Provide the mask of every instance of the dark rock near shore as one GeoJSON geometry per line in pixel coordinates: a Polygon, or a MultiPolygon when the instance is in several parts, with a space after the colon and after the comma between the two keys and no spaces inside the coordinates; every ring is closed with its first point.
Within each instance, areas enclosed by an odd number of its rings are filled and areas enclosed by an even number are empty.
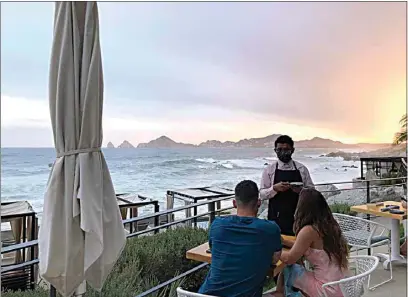
{"type": "Polygon", "coordinates": [[[328,185],[322,185],[316,186],[316,189],[321,192],[326,199],[327,199],[330,197],[340,194],[342,192],[334,185],[330,184],[328,185]]]}
{"type": "Polygon", "coordinates": [[[340,157],[344,159],[344,161],[355,161],[360,159],[360,154],[358,153],[349,153],[341,151],[336,151],[338,152],[332,152],[326,155],[321,155],[324,157],[340,157]]]}
{"type": "MultiPolygon", "coordinates": [[[[365,204],[367,200],[367,190],[364,188],[360,188],[358,189],[349,189],[341,191],[339,194],[331,196],[327,199],[329,205],[336,203],[345,203],[352,206],[355,205],[365,204]]],[[[404,189],[400,186],[393,186],[391,187],[379,187],[370,189],[370,202],[374,203],[386,201],[400,201],[402,196],[404,198],[404,189]]]]}

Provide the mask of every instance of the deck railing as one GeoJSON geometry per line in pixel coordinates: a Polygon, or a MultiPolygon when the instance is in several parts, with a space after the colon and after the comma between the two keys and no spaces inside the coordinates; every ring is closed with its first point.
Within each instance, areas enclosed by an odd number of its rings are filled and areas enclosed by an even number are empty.
{"type": "MultiPolygon", "coordinates": [[[[127,234],[127,238],[135,237],[148,234],[154,234],[174,226],[191,222],[197,226],[199,218],[208,217],[207,221],[209,225],[213,222],[217,215],[222,215],[227,211],[233,209],[233,205],[222,208],[221,202],[233,199],[233,195],[217,198],[209,198],[207,200],[161,211],[158,211],[158,206],[155,207],[155,213],[148,214],[123,220],[125,229],[129,224],[129,230],[132,230],[127,234]],[[160,217],[164,216],[171,217],[174,213],[189,210],[194,210],[194,215],[183,218],[168,220],[165,224],[160,224],[160,217]],[[144,230],[133,230],[135,228],[130,228],[131,225],[145,220],[153,220],[153,227],[148,227],[144,230]],[[197,212],[197,208],[207,206],[207,211],[200,213],[197,212]]],[[[339,189],[335,191],[366,190],[366,203],[370,203],[371,194],[371,190],[375,188],[383,188],[401,186],[406,185],[406,181],[407,177],[394,178],[373,180],[361,180],[345,182],[315,184],[317,186],[340,185],[357,183],[366,185],[363,187],[358,187],[339,189]],[[385,181],[398,181],[398,183],[390,185],[376,185],[385,181]]],[[[207,266],[205,262],[192,269],[183,273],[176,277],[148,290],[137,296],[138,297],[148,296],[160,290],[174,282],[195,272],[207,266]]],[[[1,267],[2,278],[4,273],[30,267],[31,271],[34,271],[34,267],[39,263],[39,258],[31,259],[22,263],[1,267]]],[[[38,245],[38,240],[34,240],[10,246],[0,249],[2,254],[20,250],[33,249],[38,245]]],[[[50,291],[50,296],[55,297],[56,293],[55,289],[51,286],[50,291]]],[[[333,190],[320,191],[323,192],[333,192],[333,190]]],[[[366,218],[370,219],[370,215],[366,218]]]]}

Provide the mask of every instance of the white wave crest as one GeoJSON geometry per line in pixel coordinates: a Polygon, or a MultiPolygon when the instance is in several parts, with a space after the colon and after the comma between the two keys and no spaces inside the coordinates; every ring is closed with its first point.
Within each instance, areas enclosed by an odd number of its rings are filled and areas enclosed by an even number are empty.
{"type": "Polygon", "coordinates": [[[265,160],[257,158],[258,159],[242,159],[220,160],[216,160],[212,158],[197,158],[199,159],[194,159],[198,162],[210,164],[214,165],[209,167],[205,166],[199,165],[199,168],[209,168],[220,167],[228,169],[262,169],[264,168],[265,160]]]}

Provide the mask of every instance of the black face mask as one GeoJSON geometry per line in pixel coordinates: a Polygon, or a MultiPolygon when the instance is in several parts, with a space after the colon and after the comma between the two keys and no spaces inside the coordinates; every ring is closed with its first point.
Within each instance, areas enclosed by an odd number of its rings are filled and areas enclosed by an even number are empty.
{"type": "Polygon", "coordinates": [[[279,160],[285,163],[288,163],[291,159],[292,161],[292,157],[293,151],[291,150],[289,150],[275,149],[275,151],[279,160]]]}

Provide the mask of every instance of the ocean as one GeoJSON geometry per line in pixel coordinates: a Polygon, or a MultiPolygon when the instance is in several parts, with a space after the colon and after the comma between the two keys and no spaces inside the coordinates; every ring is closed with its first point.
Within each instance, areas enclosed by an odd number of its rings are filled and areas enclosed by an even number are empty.
{"type": "MultiPolygon", "coordinates": [[[[136,193],[159,200],[161,209],[165,209],[165,195],[167,190],[182,189],[188,187],[217,186],[234,188],[235,184],[244,179],[250,179],[260,183],[262,171],[266,163],[276,159],[275,154],[272,148],[224,148],[220,149],[200,148],[186,148],[184,149],[102,149],[108,164],[115,189],[117,193],[136,193]]],[[[51,167],[48,166],[55,160],[55,150],[50,148],[1,148],[1,197],[2,201],[28,200],[41,218],[44,194],[51,167]]],[[[349,181],[360,175],[360,163],[356,161],[344,161],[340,158],[319,157],[336,149],[297,149],[293,157],[307,166],[315,183],[349,181]],[[343,167],[353,165],[358,168],[343,167]]]]}

